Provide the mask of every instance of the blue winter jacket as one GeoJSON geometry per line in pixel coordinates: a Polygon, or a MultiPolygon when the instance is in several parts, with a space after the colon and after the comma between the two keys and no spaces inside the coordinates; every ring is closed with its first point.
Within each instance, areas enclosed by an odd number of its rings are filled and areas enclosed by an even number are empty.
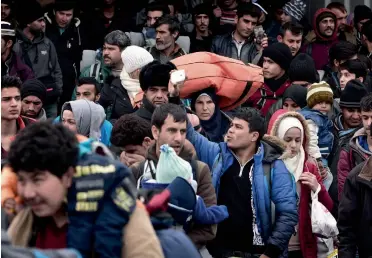
{"type": "MultiPolygon", "coordinates": [[[[287,250],[289,240],[294,232],[295,226],[298,222],[298,216],[296,204],[296,190],[293,178],[282,161],[278,159],[283,150],[274,144],[261,140],[259,152],[254,155],[253,183],[252,188],[257,220],[258,228],[266,246],[274,246],[277,256],[287,250]],[[268,180],[265,177],[262,163],[271,164],[271,187],[267,185],[268,180]],[[275,222],[272,226],[271,209],[271,200],[275,205],[275,222]]],[[[235,158],[232,152],[224,142],[218,144],[211,142],[194,130],[190,123],[187,124],[187,138],[194,146],[198,156],[201,161],[209,165],[212,172],[212,182],[216,190],[217,198],[220,184],[220,180],[223,175],[233,163],[235,158]]]]}
{"type": "MultiPolygon", "coordinates": [[[[100,142],[101,142],[107,146],[111,146],[110,140],[111,136],[111,134],[113,126],[109,121],[105,120],[101,127],[101,137],[100,142]]],[[[53,123],[59,123],[61,122],[61,118],[59,115],[58,117],[54,119],[53,123]]]]}
{"type": "Polygon", "coordinates": [[[72,183],[67,194],[69,223],[67,237],[68,247],[79,250],[83,257],[90,257],[92,252],[98,254],[98,257],[107,258],[121,257],[123,228],[127,223],[132,212],[135,207],[136,192],[135,187],[131,178],[131,171],[121,163],[109,158],[91,152],[89,146],[94,142],[90,139],[80,144],[80,155],[72,183]]]}
{"type": "Polygon", "coordinates": [[[327,115],[325,115],[319,111],[311,109],[307,107],[304,107],[300,112],[305,118],[307,120],[312,120],[318,127],[318,145],[323,159],[327,159],[332,150],[333,146],[334,139],[333,130],[333,124],[331,120],[329,119],[327,115]]]}

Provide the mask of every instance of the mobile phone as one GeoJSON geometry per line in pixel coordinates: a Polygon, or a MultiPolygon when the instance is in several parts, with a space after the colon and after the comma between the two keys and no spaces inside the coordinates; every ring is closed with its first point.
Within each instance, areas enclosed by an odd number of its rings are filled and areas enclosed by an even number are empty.
{"type": "Polygon", "coordinates": [[[172,73],[171,74],[171,83],[174,85],[178,84],[185,81],[186,77],[185,70],[178,70],[172,73]]]}
{"type": "Polygon", "coordinates": [[[261,44],[262,40],[265,36],[265,32],[262,26],[261,25],[254,27],[254,32],[256,40],[256,42],[259,46],[261,44]]]}

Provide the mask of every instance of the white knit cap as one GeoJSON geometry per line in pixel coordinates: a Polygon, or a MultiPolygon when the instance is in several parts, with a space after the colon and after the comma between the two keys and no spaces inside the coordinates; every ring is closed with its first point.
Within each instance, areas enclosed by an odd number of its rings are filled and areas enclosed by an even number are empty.
{"type": "Polygon", "coordinates": [[[122,52],[121,57],[124,65],[124,69],[125,69],[127,73],[131,73],[134,71],[143,67],[154,60],[153,56],[146,50],[143,48],[136,46],[132,45],[134,46],[129,46],[122,52]]]}

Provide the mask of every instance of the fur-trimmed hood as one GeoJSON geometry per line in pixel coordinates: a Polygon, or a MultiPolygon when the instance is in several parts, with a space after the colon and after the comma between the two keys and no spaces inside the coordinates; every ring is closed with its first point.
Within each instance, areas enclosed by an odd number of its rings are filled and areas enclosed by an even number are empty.
{"type": "Polygon", "coordinates": [[[283,140],[278,138],[276,135],[281,121],[285,118],[288,117],[293,117],[298,119],[301,123],[303,127],[304,131],[303,147],[306,154],[307,154],[309,150],[309,146],[310,134],[307,122],[305,118],[299,113],[297,112],[289,111],[282,109],[280,109],[274,113],[271,118],[269,122],[267,133],[270,137],[272,137],[276,138],[284,144],[284,149],[286,145],[283,140]]]}

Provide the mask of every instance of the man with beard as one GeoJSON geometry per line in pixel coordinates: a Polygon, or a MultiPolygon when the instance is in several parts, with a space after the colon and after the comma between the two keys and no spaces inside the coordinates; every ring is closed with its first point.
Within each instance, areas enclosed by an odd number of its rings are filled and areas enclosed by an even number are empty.
{"type": "Polygon", "coordinates": [[[53,10],[45,14],[46,24],[46,36],[52,41],[55,46],[58,56],[59,63],[62,71],[63,79],[63,91],[58,108],[59,112],[64,103],[70,100],[76,83],[76,79],[80,70],[80,61],[82,57],[82,48],[83,40],[81,36],[80,20],[78,18],[74,18],[74,13],[75,3],[71,1],[59,0],[55,2],[53,10]]]}
{"type": "Polygon", "coordinates": [[[34,1],[29,1],[22,6],[23,10],[18,20],[19,20],[20,25],[16,35],[17,37],[17,42],[14,47],[14,51],[21,57],[22,61],[28,65],[33,71],[36,78],[40,80],[46,87],[48,92],[46,102],[43,104],[48,118],[53,118],[57,116],[57,106],[58,98],[62,95],[63,88],[62,74],[58,60],[58,58],[54,44],[44,35],[45,26],[45,22],[42,9],[38,2],[34,1]]]}
{"type": "Polygon", "coordinates": [[[35,77],[31,69],[21,61],[21,59],[12,49],[16,39],[15,35],[15,31],[10,23],[1,21],[1,58],[2,64],[1,75],[3,76],[5,75],[16,76],[20,78],[22,82],[35,77]]]}
{"type": "Polygon", "coordinates": [[[292,55],[292,56],[296,56],[302,45],[303,29],[302,25],[301,25],[297,23],[288,22],[283,25],[282,26],[280,31],[277,37],[278,42],[281,42],[285,44],[290,48],[292,55]]]}
{"type": "Polygon", "coordinates": [[[324,8],[317,11],[314,16],[314,31],[317,37],[307,44],[303,45],[302,52],[307,54],[313,57],[317,70],[324,70],[325,66],[328,64],[329,50],[338,40],[337,35],[337,19],[335,14],[331,10],[324,8]]]}
{"type": "Polygon", "coordinates": [[[180,30],[180,25],[177,19],[171,17],[167,15],[159,18],[155,23],[154,27],[156,30],[156,42],[155,46],[149,48],[148,50],[155,60],[157,60],[164,64],[173,59],[187,54],[175,41],[178,39],[180,30]]]}
{"type": "Polygon", "coordinates": [[[5,21],[11,23],[14,27],[16,24],[16,22],[13,16],[13,10],[14,4],[12,0],[3,0],[5,1],[1,1],[1,21],[5,21]]]}
{"type": "Polygon", "coordinates": [[[212,33],[210,29],[210,25],[212,21],[212,12],[210,7],[206,4],[200,4],[195,7],[193,11],[193,16],[195,28],[190,37],[191,41],[190,53],[204,51],[210,51],[211,44],[212,38],[212,33]]]}
{"type": "Polygon", "coordinates": [[[348,41],[354,44],[356,44],[357,43],[356,38],[356,30],[352,27],[347,24],[347,20],[348,14],[344,4],[343,4],[339,2],[333,2],[329,4],[328,4],[326,8],[327,8],[334,12],[337,18],[338,35],[338,39],[341,40],[348,41]]]}
{"type": "Polygon", "coordinates": [[[47,120],[45,110],[43,109],[43,105],[45,101],[47,93],[45,86],[37,79],[31,79],[22,84],[21,91],[21,96],[22,104],[21,115],[32,118],[39,121],[43,121],[47,120]]]}

